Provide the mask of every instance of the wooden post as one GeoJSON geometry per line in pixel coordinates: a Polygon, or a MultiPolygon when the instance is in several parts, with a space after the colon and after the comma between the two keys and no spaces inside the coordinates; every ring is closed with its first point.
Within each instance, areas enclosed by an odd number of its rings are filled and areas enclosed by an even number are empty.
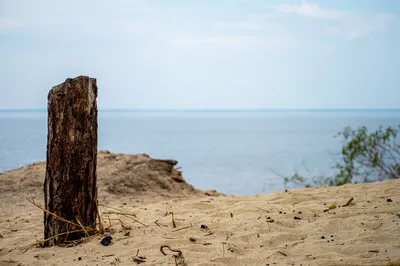
{"type": "MultiPolygon", "coordinates": [[[[81,225],[88,228],[96,228],[97,204],[96,170],[97,150],[97,90],[96,79],[85,76],[80,76],[73,79],[68,79],[63,83],[52,88],[48,95],[48,135],[46,172],[44,184],[44,193],[45,209],[73,223],[67,223],[46,212],[44,214],[44,238],[47,239],[63,233],[82,229],[81,225]]],[[[76,240],[84,236],[86,232],[79,232],[61,235],[45,243],[46,247],[64,243],[67,240],[76,240]]]]}

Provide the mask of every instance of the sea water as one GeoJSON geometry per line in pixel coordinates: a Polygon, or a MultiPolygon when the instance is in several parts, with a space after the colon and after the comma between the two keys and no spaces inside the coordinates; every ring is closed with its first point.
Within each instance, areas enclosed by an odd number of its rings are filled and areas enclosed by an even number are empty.
{"type": "MultiPolygon", "coordinates": [[[[99,149],[119,153],[145,153],[154,158],[173,159],[178,161],[186,181],[199,189],[215,189],[226,194],[241,195],[250,195],[285,190],[283,176],[292,174],[296,171],[308,175],[328,175],[333,173],[331,168],[338,158],[341,148],[341,139],[333,137],[346,126],[356,127],[364,125],[371,129],[375,129],[380,126],[397,126],[400,122],[400,111],[380,111],[338,111],[316,110],[304,111],[294,110],[262,111],[133,111],[99,111],[99,131],[98,142],[99,149]]],[[[46,157],[47,127],[47,111],[1,111],[0,116],[0,173],[38,161],[43,161],[46,157]]]]}

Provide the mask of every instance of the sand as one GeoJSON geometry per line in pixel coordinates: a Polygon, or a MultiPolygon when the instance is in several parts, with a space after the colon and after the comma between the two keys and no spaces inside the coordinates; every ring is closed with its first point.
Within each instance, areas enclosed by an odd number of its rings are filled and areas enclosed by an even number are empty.
{"type": "Polygon", "coordinates": [[[194,189],[181,178],[178,170],[169,168],[174,162],[153,161],[144,166],[142,161],[152,161],[150,157],[143,155],[119,155],[100,152],[98,163],[100,211],[104,226],[108,229],[105,235],[112,235],[113,245],[104,246],[99,243],[104,236],[96,235],[73,247],[38,248],[30,245],[43,238],[43,212],[25,199],[31,195],[41,204],[42,200],[41,192],[45,163],[40,163],[0,174],[0,265],[136,265],[142,257],[142,265],[175,265],[174,253],[165,248],[166,255],[161,254],[160,247],[166,245],[183,253],[178,259],[178,265],[202,265],[400,265],[400,179],[367,184],[347,185],[340,187],[326,187],[292,190],[253,196],[227,196],[214,192],[205,192],[194,189]],[[137,167],[152,174],[145,175],[150,186],[132,186],[132,180],[140,181],[132,172],[140,172],[137,167]],[[354,201],[348,206],[342,206],[353,196],[354,201]],[[117,215],[117,211],[134,215],[117,215]],[[171,211],[174,215],[175,228],[173,227],[171,211]],[[337,208],[328,209],[333,203],[337,208]]]}

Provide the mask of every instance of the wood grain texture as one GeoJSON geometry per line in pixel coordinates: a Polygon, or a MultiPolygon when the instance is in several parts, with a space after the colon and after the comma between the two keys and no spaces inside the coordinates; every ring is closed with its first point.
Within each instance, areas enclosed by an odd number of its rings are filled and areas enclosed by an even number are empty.
{"type": "MultiPolygon", "coordinates": [[[[97,90],[96,79],[85,76],[80,76],[73,79],[68,79],[63,83],[52,88],[48,95],[48,135],[46,172],[44,186],[44,199],[46,209],[67,220],[77,223],[77,219],[86,227],[95,228],[97,211],[96,205],[97,197],[96,177],[97,139],[98,132],[97,119],[97,90]]],[[[47,239],[61,233],[80,229],[57,219],[54,216],[44,213],[44,238],[47,239]]],[[[63,243],[67,240],[77,240],[85,233],[75,233],[61,236],[46,243],[50,246],[63,243]]]]}

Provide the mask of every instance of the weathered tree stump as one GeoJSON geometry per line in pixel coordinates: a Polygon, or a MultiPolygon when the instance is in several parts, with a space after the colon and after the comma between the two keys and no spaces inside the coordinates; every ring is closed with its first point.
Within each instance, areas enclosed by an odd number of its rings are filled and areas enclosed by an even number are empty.
{"type": "Polygon", "coordinates": [[[96,79],[85,76],[80,76],[73,79],[68,79],[63,83],[52,88],[48,95],[48,132],[47,155],[46,174],[44,184],[45,209],[73,223],[68,223],[46,212],[44,214],[44,239],[56,237],[45,243],[46,247],[64,243],[69,240],[76,240],[85,235],[80,224],[89,230],[96,228],[97,206],[96,168],[97,150],[97,90],[96,79]],[[79,232],[65,233],[80,230],[79,232]]]}

